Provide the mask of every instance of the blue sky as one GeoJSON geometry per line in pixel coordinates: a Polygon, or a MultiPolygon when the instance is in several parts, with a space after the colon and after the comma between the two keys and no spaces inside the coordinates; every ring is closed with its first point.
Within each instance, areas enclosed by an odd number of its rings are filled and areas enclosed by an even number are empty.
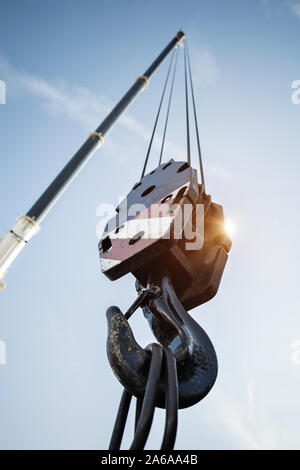
{"type": "MultiPolygon", "coordinates": [[[[219,376],[211,393],[195,407],[181,411],[176,447],[180,449],[269,449],[299,448],[299,388],[300,382],[299,345],[300,335],[298,270],[299,210],[299,140],[300,106],[292,103],[292,82],[300,79],[300,4],[298,0],[232,1],[110,1],[10,1],[0,3],[0,79],[5,81],[7,89],[6,105],[0,105],[1,204],[0,229],[3,234],[13,223],[18,213],[25,213],[86,137],[103,119],[110,109],[181,27],[189,39],[208,192],[237,226],[227,267],[217,296],[207,304],[193,310],[192,314],[211,337],[219,357],[219,376]]],[[[166,62],[151,80],[149,88],[140,96],[107,137],[103,148],[99,150],[44,222],[41,231],[19,257],[9,271],[6,289],[1,293],[0,340],[6,343],[6,365],[0,365],[0,447],[5,449],[58,448],[107,448],[122,388],[111,371],[106,359],[106,308],[115,303],[125,310],[135,298],[134,281],[130,275],[116,282],[109,281],[100,272],[97,248],[97,207],[103,203],[117,203],[120,195],[126,195],[140,175],[167,66],[166,62]]],[[[184,94],[181,56],[164,159],[185,159],[184,94]]],[[[130,321],[138,340],[143,347],[154,339],[140,311],[130,321]]],[[[164,413],[158,411],[148,446],[154,448],[160,446],[164,413]]],[[[132,414],[123,447],[129,446],[133,422],[132,414]]],[[[158,156],[157,145],[151,157],[150,167],[156,167],[158,156]]],[[[196,165],[196,155],[193,141],[193,160],[196,165]]]]}

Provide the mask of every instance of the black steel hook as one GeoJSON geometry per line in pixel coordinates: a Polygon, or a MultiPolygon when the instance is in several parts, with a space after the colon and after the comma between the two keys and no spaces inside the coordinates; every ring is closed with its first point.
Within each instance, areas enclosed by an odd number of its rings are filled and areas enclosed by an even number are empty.
{"type": "MultiPolygon", "coordinates": [[[[164,347],[169,349],[176,359],[179,397],[179,408],[185,408],[195,404],[205,397],[214,384],[217,374],[217,357],[213,346],[207,334],[187,312],[179,300],[174,290],[168,272],[158,270],[150,274],[148,285],[152,291],[156,286],[156,295],[151,296],[147,299],[143,296],[144,305],[142,306],[144,314],[158,342],[164,347]]],[[[107,347],[108,359],[113,370],[118,379],[127,391],[138,398],[143,397],[146,387],[151,355],[136,342],[127,320],[118,307],[110,307],[107,311],[108,330],[107,347]]],[[[166,387],[162,377],[159,384],[155,406],[165,408],[166,387]]]]}

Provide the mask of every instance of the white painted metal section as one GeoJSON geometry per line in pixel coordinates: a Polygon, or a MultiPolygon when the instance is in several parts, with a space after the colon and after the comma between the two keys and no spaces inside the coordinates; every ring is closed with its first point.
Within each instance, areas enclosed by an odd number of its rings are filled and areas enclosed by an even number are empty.
{"type": "Polygon", "coordinates": [[[6,274],[8,269],[14,260],[17,256],[22,250],[26,244],[32,237],[34,235],[39,232],[40,226],[31,218],[27,216],[20,216],[17,220],[14,226],[6,234],[0,241],[0,290],[2,290],[5,286],[4,278],[6,274]]]}

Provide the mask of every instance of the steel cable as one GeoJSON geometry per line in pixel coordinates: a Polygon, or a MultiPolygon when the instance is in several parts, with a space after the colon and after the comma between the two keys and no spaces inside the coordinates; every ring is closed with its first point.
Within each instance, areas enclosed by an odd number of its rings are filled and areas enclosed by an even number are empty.
{"type": "Polygon", "coordinates": [[[151,149],[157,125],[159,118],[162,105],[164,98],[165,93],[169,78],[169,77],[173,62],[175,53],[175,48],[174,50],[171,59],[166,78],[161,98],[158,109],[150,141],[147,152],[142,172],[141,179],[144,177],[151,149]]]}
{"type": "Polygon", "coordinates": [[[205,190],[205,182],[204,177],[203,162],[199,136],[198,123],[196,109],[194,91],[190,61],[189,54],[187,39],[185,43],[186,47],[186,52],[189,71],[190,83],[192,98],[194,117],[197,141],[198,152],[200,171],[201,177],[201,181],[203,186],[204,192],[205,190]]]}
{"type": "Polygon", "coordinates": [[[109,446],[109,450],[119,450],[124,432],[125,427],[129,409],[132,397],[132,395],[124,389],[121,399],[113,431],[111,439],[109,446]]]}
{"type": "MultiPolygon", "coordinates": [[[[159,160],[159,165],[161,164],[165,141],[166,134],[169,117],[169,114],[172,100],[173,94],[174,85],[176,73],[178,57],[178,50],[177,48],[176,57],[172,79],[172,83],[171,85],[169,98],[167,111],[164,129],[163,138],[162,142],[160,155],[159,160]]],[[[175,49],[174,52],[175,54],[175,49]]]]}
{"type": "Polygon", "coordinates": [[[176,360],[174,356],[170,351],[170,350],[164,347],[163,349],[164,353],[165,375],[165,397],[166,417],[164,433],[163,440],[161,446],[161,450],[172,450],[174,447],[176,436],[177,431],[178,415],[178,390],[177,369],[176,360]]]}
{"type": "Polygon", "coordinates": [[[162,347],[159,345],[154,343],[145,348],[152,352],[148,379],[146,387],[141,411],[133,440],[129,450],[143,450],[147,440],[151,427],[153,419],[155,407],[155,404],[161,372],[163,355],[162,347]]]}
{"type": "Polygon", "coordinates": [[[185,95],[186,115],[186,124],[187,144],[187,161],[190,166],[191,164],[191,159],[190,140],[189,111],[188,89],[187,82],[187,65],[186,52],[186,48],[184,48],[184,64],[185,84],[185,95]]]}

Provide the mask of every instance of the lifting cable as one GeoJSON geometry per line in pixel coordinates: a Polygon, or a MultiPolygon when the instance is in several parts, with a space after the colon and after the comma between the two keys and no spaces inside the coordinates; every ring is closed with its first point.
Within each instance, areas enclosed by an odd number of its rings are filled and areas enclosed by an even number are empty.
{"type": "MultiPolygon", "coordinates": [[[[154,343],[145,348],[151,352],[151,357],[148,378],[143,398],[136,398],[136,408],[134,438],[129,450],[143,450],[147,441],[152,423],[155,409],[155,403],[157,396],[162,370],[166,389],[165,400],[166,415],[163,439],[161,446],[161,450],[173,450],[176,437],[178,417],[178,387],[176,359],[169,349],[159,344],[154,343]]],[[[132,394],[124,388],[108,450],[120,450],[132,397],[132,394]]]]}
{"type": "Polygon", "coordinates": [[[186,48],[184,48],[184,65],[185,85],[185,95],[186,115],[186,125],[187,145],[187,161],[190,167],[191,163],[191,158],[190,143],[189,114],[189,104],[188,95],[187,74],[187,65],[186,52],[186,48]]]}
{"type": "MultiPolygon", "coordinates": [[[[196,133],[198,156],[201,178],[201,182],[205,192],[205,184],[203,164],[199,133],[194,90],[191,67],[187,40],[185,40],[184,55],[184,66],[185,88],[186,127],[187,147],[187,161],[190,166],[191,164],[191,148],[190,127],[189,104],[189,95],[188,84],[190,86],[193,109],[194,122],[196,133]]],[[[170,111],[173,94],[178,58],[178,47],[173,52],[169,66],[163,89],[153,129],[144,164],[141,179],[144,177],[146,170],[155,134],[163,103],[171,71],[173,65],[173,72],[167,110],[161,147],[159,159],[159,165],[161,165],[165,143],[166,134],[168,125],[170,111]]]]}
{"type": "Polygon", "coordinates": [[[163,138],[161,148],[160,156],[159,161],[159,165],[161,164],[164,146],[166,133],[167,129],[169,115],[170,109],[173,93],[174,84],[176,72],[178,56],[178,49],[177,47],[176,58],[174,68],[170,93],[169,99],[168,106],[165,123],[163,138]]]}
{"type": "Polygon", "coordinates": [[[141,178],[141,179],[144,177],[149,157],[154,137],[158,121],[160,115],[161,107],[163,102],[166,89],[168,82],[169,77],[173,62],[175,53],[175,48],[174,50],[171,59],[166,78],[161,98],[158,109],[152,133],[149,145],[146,156],[142,173],[141,178]]]}
{"type": "Polygon", "coordinates": [[[193,107],[194,117],[197,141],[198,152],[200,171],[201,177],[201,181],[203,186],[204,192],[205,190],[205,185],[204,174],[203,165],[202,154],[201,150],[199,134],[197,117],[196,110],[194,91],[193,85],[191,68],[189,54],[187,39],[185,41],[185,48],[186,52],[189,71],[190,82],[190,86],[191,90],[193,107]]]}

